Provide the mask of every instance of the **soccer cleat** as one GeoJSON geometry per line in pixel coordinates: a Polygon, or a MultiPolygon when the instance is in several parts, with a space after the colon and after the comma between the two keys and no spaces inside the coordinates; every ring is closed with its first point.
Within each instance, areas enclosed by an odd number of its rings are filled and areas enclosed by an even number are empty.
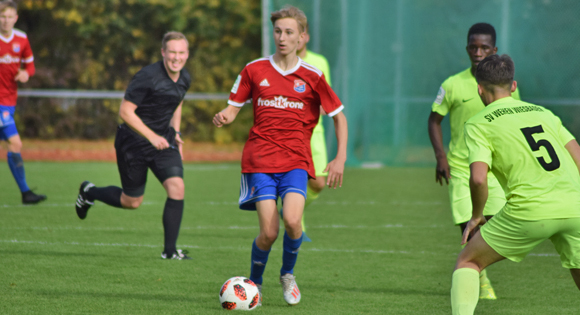
{"type": "Polygon", "coordinates": [[[280,276],[280,282],[283,289],[283,293],[285,301],[290,305],[296,305],[300,302],[301,294],[296,283],[294,274],[287,273],[287,274],[280,276]]]}
{"type": "Polygon", "coordinates": [[[486,300],[497,300],[497,297],[495,293],[493,288],[489,282],[488,283],[482,284],[481,283],[480,290],[479,299],[486,300]]]}
{"type": "Polygon", "coordinates": [[[36,194],[31,190],[26,191],[28,192],[23,192],[22,195],[22,203],[25,204],[36,204],[47,199],[47,195],[36,194]]]}
{"type": "Polygon", "coordinates": [[[257,306],[262,306],[262,285],[260,284],[256,284],[257,287],[259,292],[259,302],[257,306]]]}
{"type": "Polygon", "coordinates": [[[90,188],[94,187],[96,186],[88,181],[85,181],[80,185],[79,192],[75,206],[76,211],[77,215],[80,219],[85,219],[88,211],[91,206],[94,205],[94,202],[88,200],[86,196],[86,194],[90,188]]]}
{"type": "Polygon", "coordinates": [[[185,254],[188,254],[188,251],[186,250],[177,249],[177,251],[170,255],[165,252],[162,253],[161,256],[162,259],[181,260],[189,260],[193,259],[185,254]]]}

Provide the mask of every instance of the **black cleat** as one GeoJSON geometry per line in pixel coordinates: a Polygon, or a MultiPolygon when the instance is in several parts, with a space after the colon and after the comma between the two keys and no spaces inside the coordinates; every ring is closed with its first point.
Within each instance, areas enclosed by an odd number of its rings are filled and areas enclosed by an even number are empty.
{"type": "Polygon", "coordinates": [[[25,204],[36,204],[47,199],[47,195],[36,194],[31,190],[22,193],[22,203],[25,204]]]}
{"type": "Polygon", "coordinates": [[[94,202],[88,200],[86,196],[86,192],[91,188],[96,186],[88,181],[84,181],[80,186],[79,192],[75,206],[76,212],[79,218],[81,219],[85,219],[88,211],[91,206],[94,205],[94,202]]]}
{"type": "Polygon", "coordinates": [[[191,260],[192,258],[186,255],[188,252],[189,251],[185,250],[178,249],[177,251],[170,255],[165,252],[164,251],[161,255],[162,260],[163,259],[182,260],[191,260]]]}

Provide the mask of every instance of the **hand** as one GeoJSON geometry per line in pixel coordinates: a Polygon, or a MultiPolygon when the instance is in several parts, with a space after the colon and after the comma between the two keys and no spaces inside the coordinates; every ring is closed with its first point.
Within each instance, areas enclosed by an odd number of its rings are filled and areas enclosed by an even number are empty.
{"type": "Polygon", "coordinates": [[[27,71],[22,69],[19,69],[17,75],[16,75],[14,80],[17,81],[24,83],[26,83],[29,79],[29,75],[27,71]]]}
{"type": "Polygon", "coordinates": [[[152,138],[154,139],[149,139],[150,143],[158,150],[163,150],[169,148],[170,146],[168,142],[164,137],[157,135],[156,135],[152,138]]]}
{"type": "Polygon", "coordinates": [[[446,157],[437,160],[436,173],[436,182],[440,183],[441,187],[443,183],[444,178],[447,185],[449,184],[449,179],[451,178],[450,173],[450,168],[446,157]]]}
{"type": "Polygon", "coordinates": [[[224,115],[223,111],[220,111],[214,116],[213,121],[214,125],[219,128],[223,126],[225,124],[229,123],[226,115],[224,115]]]}
{"type": "Polygon", "coordinates": [[[484,225],[487,221],[484,216],[480,216],[482,217],[472,217],[469,222],[468,222],[464,231],[461,245],[466,244],[468,239],[470,235],[475,234],[478,230],[480,225],[484,225]]]}
{"type": "Polygon", "coordinates": [[[177,133],[175,138],[178,148],[179,152],[183,160],[183,146],[184,142],[181,138],[179,134],[178,135],[177,133]]]}
{"type": "Polygon", "coordinates": [[[328,173],[327,178],[327,183],[327,187],[336,189],[337,185],[342,188],[342,183],[344,170],[344,166],[345,162],[334,159],[330,162],[328,164],[324,171],[328,173]]]}

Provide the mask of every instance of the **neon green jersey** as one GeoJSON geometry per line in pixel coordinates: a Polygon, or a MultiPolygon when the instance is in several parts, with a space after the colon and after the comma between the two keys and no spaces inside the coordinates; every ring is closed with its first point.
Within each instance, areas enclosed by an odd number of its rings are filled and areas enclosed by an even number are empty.
{"type": "Polygon", "coordinates": [[[565,146],[570,141],[575,139],[562,124],[559,118],[543,107],[506,97],[495,101],[466,122],[464,130],[466,142],[469,152],[469,162],[486,162],[506,193],[507,202],[503,211],[516,218],[524,220],[536,220],[580,217],[580,177],[578,168],[565,146]]]}
{"type": "MultiPolygon", "coordinates": [[[[322,55],[313,52],[307,49],[306,57],[302,60],[311,65],[312,65],[322,71],[329,86],[332,86],[331,81],[329,66],[327,59],[322,55]]],[[[319,119],[319,121],[313,132],[324,132],[323,124],[322,123],[322,119],[319,119]]]]}
{"type": "MultiPolygon", "coordinates": [[[[447,158],[451,169],[461,170],[469,174],[468,151],[464,141],[463,128],[466,121],[480,111],[485,107],[480,98],[478,92],[476,79],[471,72],[471,67],[446,79],[441,86],[438,94],[432,106],[432,111],[444,116],[449,113],[451,132],[451,138],[447,158]]],[[[513,98],[520,99],[519,92],[517,89],[512,95],[513,98]]]]}

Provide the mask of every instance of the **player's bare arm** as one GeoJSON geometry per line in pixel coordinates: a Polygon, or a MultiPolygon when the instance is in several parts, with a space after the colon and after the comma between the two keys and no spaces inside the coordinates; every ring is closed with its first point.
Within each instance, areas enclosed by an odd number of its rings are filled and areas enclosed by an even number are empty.
{"type": "Polygon", "coordinates": [[[483,214],[483,212],[488,196],[488,192],[487,175],[489,168],[487,164],[483,162],[475,162],[470,165],[470,173],[471,173],[469,182],[473,209],[472,210],[472,217],[465,228],[461,244],[465,244],[467,241],[469,236],[479,225],[483,225],[487,222],[483,214]]]}
{"type": "Polygon", "coordinates": [[[28,82],[30,76],[28,72],[27,71],[23,69],[19,69],[17,74],[15,77],[15,81],[19,81],[18,82],[24,83],[28,82]]]}
{"type": "Polygon", "coordinates": [[[568,151],[572,157],[580,173],[580,146],[576,140],[570,140],[565,146],[565,147],[568,151]]]}
{"type": "Polygon", "coordinates": [[[182,139],[181,140],[180,129],[181,119],[183,100],[178,106],[175,111],[170,122],[170,124],[174,129],[177,132],[175,137],[178,148],[180,153],[183,159],[182,145],[184,143],[182,139]]]}
{"type": "Polygon", "coordinates": [[[443,178],[447,184],[449,184],[450,174],[450,169],[444,148],[443,144],[441,123],[444,117],[436,112],[431,112],[428,121],[428,129],[429,135],[435,154],[437,163],[436,168],[436,182],[443,184],[443,178]]]}
{"type": "Polygon", "coordinates": [[[169,144],[167,140],[163,137],[157,134],[144,124],[142,120],[138,117],[135,111],[137,109],[137,105],[124,99],[123,100],[120,107],[120,116],[123,121],[132,129],[147,139],[156,149],[161,150],[169,148],[169,144]]]}
{"type": "Polygon", "coordinates": [[[225,109],[219,112],[214,116],[213,121],[214,125],[219,128],[226,124],[229,124],[234,121],[237,116],[237,115],[241,109],[241,107],[237,107],[232,105],[228,105],[225,109]]]}
{"type": "Polygon", "coordinates": [[[348,133],[347,120],[345,114],[340,112],[331,118],[333,118],[337,140],[337,154],[334,160],[330,161],[326,167],[325,172],[328,172],[327,181],[327,187],[335,189],[342,186],[344,167],[346,161],[347,155],[346,151],[347,147],[348,133]]]}

